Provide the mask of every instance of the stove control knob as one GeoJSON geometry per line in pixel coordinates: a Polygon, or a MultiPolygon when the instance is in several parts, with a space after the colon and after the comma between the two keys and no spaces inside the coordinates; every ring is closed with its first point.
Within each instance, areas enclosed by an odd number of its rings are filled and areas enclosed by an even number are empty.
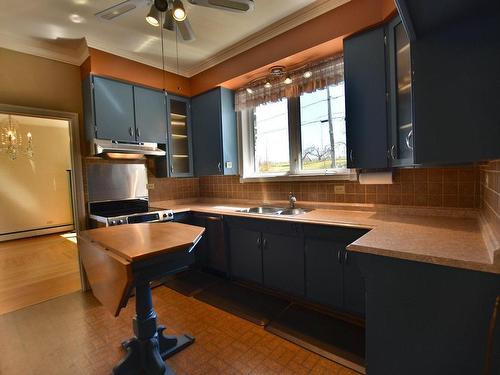
{"type": "Polygon", "coordinates": [[[110,226],[116,225],[116,221],[115,220],[111,220],[109,224],[112,225],[110,226]]]}
{"type": "Polygon", "coordinates": [[[163,215],[164,220],[165,219],[167,218],[167,214],[165,212],[163,215]]]}
{"type": "Polygon", "coordinates": [[[168,215],[169,217],[173,217],[173,213],[171,212],[169,212],[168,215]]]}
{"type": "Polygon", "coordinates": [[[124,220],[122,219],[121,218],[118,222],[118,224],[124,224],[124,220]]]}

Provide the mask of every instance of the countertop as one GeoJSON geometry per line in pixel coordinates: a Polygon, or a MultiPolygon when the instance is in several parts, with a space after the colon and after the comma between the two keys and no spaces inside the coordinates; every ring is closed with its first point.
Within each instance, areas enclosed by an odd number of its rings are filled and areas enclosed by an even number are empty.
{"type": "MultiPolygon", "coordinates": [[[[358,239],[348,246],[348,250],[358,252],[460,268],[500,274],[500,264],[493,264],[493,254],[494,250],[484,239],[478,218],[474,215],[463,215],[457,211],[457,217],[441,216],[440,212],[432,209],[418,210],[418,214],[411,214],[411,210],[398,210],[375,211],[338,208],[318,208],[304,214],[284,217],[277,215],[254,214],[237,212],[238,209],[252,207],[257,203],[214,200],[212,201],[193,201],[181,202],[169,201],[151,202],[151,206],[167,209],[172,209],[176,212],[194,211],[198,212],[254,218],[258,219],[291,221],[303,223],[350,227],[370,229],[368,233],[358,239]]],[[[273,202],[265,205],[282,207],[284,202],[273,202]]]]}

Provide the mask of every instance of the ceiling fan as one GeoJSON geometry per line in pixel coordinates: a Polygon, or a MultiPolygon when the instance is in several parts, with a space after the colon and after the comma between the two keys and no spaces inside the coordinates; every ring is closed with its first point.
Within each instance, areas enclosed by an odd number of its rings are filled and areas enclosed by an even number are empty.
{"type": "MultiPolygon", "coordinates": [[[[160,13],[164,13],[164,21],[162,27],[168,30],[173,31],[177,28],[181,36],[184,41],[191,41],[195,40],[195,35],[187,16],[182,0],[126,0],[95,14],[97,17],[109,21],[137,8],[150,6],[149,12],[146,16],[146,21],[153,26],[159,27],[161,22],[160,13]]],[[[254,0],[187,0],[190,4],[234,12],[243,13],[254,10],[254,0]]]]}

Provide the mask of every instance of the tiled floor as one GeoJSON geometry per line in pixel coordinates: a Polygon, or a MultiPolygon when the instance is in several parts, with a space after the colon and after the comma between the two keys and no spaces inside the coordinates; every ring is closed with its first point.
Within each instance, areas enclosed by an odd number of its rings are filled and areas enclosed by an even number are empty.
{"type": "MultiPolygon", "coordinates": [[[[131,335],[131,319],[134,313],[134,301],[130,300],[127,308],[123,310],[119,318],[114,318],[88,293],[78,292],[11,313],[0,316],[0,375],[21,374],[69,374],[108,374],[124,354],[119,344],[131,335]]],[[[160,322],[180,333],[192,333],[197,339],[193,345],[169,359],[167,363],[180,375],[225,374],[238,375],[311,374],[352,375],[356,373],[275,336],[258,326],[162,286],[154,289],[154,303],[160,322]]]]}

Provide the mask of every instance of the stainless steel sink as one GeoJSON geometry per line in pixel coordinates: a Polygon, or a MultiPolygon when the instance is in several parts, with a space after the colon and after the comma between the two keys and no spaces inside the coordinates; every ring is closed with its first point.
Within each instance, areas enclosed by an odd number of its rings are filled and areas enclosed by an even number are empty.
{"type": "Polygon", "coordinates": [[[259,206],[261,207],[255,207],[239,210],[237,211],[240,212],[252,213],[263,214],[276,214],[281,211],[283,210],[283,208],[271,207],[259,206]]]}
{"type": "Polygon", "coordinates": [[[260,207],[255,207],[238,210],[238,212],[251,213],[260,214],[283,215],[297,215],[305,213],[311,211],[311,209],[295,208],[282,208],[274,207],[258,206],[260,207]]]}
{"type": "Polygon", "coordinates": [[[277,213],[280,215],[298,215],[306,213],[311,211],[311,209],[295,208],[287,208],[277,213]]]}

